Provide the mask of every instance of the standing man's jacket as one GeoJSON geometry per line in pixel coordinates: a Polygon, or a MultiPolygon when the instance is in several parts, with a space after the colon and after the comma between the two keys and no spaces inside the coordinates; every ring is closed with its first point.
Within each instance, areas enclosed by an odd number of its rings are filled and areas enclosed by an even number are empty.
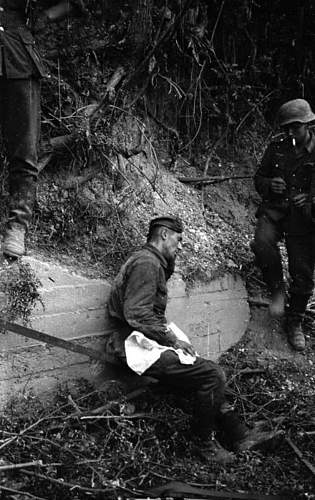
{"type": "Polygon", "coordinates": [[[255,176],[255,188],[262,198],[262,202],[256,214],[257,217],[265,215],[271,220],[276,223],[281,222],[285,231],[289,234],[306,234],[315,231],[315,225],[311,217],[311,188],[313,172],[315,176],[315,136],[311,133],[311,139],[301,154],[297,155],[289,139],[284,139],[272,142],[267,149],[264,155],[259,168],[255,176]],[[271,189],[271,180],[275,177],[280,177],[285,180],[287,187],[286,191],[282,194],[273,193],[271,189]],[[292,198],[299,193],[309,193],[309,202],[304,208],[298,208],[293,205],[292,198]]]}
{"type": "MultiPolygon", "coordinates": [[[[3,76],[9,79],[26,79],[32,77],[38,78],[47,76],[47,72],[37,49],[35,41],[32,34],[32,29],[36,27],[36,18],[32,4],[32,0],[0,0],[0,77],[3,76]]],[[[69,0],[70,3],[77,6],[77,0],[69,0]]]]}
{"type": "Polygon", "coordinates": [[[146,244],[143,248],[132,255],[122,267],[112,287],[107,306],[109,324],[106,351],[109,355],[125,361],[125,354],[124,341],[132,331],[139,331],[149,338],[156,341],[162,345],[171,346],[172,342],[169,337],[165,313],[167,302],[167,293],[166,278],[168,274],[168,263],[161,253],[152,245],[146,244]]]}

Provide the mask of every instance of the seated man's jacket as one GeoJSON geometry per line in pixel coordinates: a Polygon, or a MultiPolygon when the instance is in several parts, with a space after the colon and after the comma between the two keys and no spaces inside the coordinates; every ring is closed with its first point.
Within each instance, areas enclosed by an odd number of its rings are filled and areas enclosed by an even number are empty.
{"type": "Polygon", "coordinates": [[[122,267],[113,284],[107,306],[108,314],[108,324],[106,350],[107,355],[125,362],[125,354],[124,341],[132,331],[139,331],[149,338],[156,341],[162,345],[168,346],[173,344],[169,337],[165,313],[167,302],[167,288],[166,283],[168,275],[168,263],[161,253],[153,246],[146,244],[143,248],[132,255],[122,267]]]}
{"type": "Polygon", "coordinates": [[[286,138],[272,142],[268,147],[263,157],[259,168],[255,176],[255,188],[262,198],[262,202],[257,211],[256,216],[259,217],[263,215],[267,216],[270,220],[276,223],[281,223],[281,228],[289,234],[294,235],[311,233],[315,231],[315,225],[311,215],[311,192],[312,178],[314,185],[315,167],[315,137],[311,133],[311,139],[302,152],[297,156],[290,139],[286,138]],[[275,177],[280,177],[285,180],[287,188],[285,192],[281,194],[273,193],[271,189],[271,180],[275,177]],[[309,201],[306,206],[299,208],[294,206],[291,198],[300,193],[305,193],[309,194],[309,201]]]}

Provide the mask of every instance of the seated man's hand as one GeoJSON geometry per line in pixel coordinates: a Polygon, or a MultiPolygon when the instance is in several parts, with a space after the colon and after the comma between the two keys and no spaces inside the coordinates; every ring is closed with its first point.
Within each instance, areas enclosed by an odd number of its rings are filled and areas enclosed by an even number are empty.
{"type": "Polygon", "coordinates": [[[286,189],[286,183],[283,178],[279,177],[276,177],[271,179],[271,189],[273,193],[278,194],[283,194],[286,189]]]}
{"type": "Polygon", "coordinates": [[[196,353],[194,349],[190,343],[177,339],[177,340],[174,346],[172,346],[176,349],[180,349],[185,353],[194,356],[196,355],[196,353]]]}
{"type": "Polygon", "coordinates": [[[292,197],[292,201],[294,206],[300,208],[305,206],[308,200],[308,194],[306,193],[300,193],[292,197]]]}

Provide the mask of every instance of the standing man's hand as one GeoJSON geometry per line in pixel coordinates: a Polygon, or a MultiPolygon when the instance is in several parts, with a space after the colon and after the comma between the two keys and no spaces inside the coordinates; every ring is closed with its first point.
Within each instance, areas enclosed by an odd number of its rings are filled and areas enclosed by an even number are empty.
{"type": "Polygon", "coordinates": [[[275,177],[271,179],[271,189],[273,193],[278,194],[283,194],[286,189],[286,183],[283,178],[279,177],[275,177]]]}
{"type": "Polygon", "coordinates": [[[300,193],[292,197],[292,201],[294,206],[298,208],[301,208],[305,206],[308,201],[309,198],[307,193],[300,193]]]}

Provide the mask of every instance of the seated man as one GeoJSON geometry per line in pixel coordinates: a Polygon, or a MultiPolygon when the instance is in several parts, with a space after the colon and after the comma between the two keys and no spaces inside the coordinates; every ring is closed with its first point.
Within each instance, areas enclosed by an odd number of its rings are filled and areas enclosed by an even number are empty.
{"type": "Polygon", "coordinates": [[[223,433],[232,450],[242,450],[249,447],[262,437],[249,432],[225,401],[225,377],[221,368],[213,362],[199,357],[189,341],[175,325],[171,329],[167,324],[165,313],[167,302],[167,288],[166,283],[174,270],[175,258],[181,245],[183,228],[180,219],[167,216],[151,219],[147,242],[142,249],[134,253],[122,267],[112,287],[108,303],[110,330],[106,346],[107,355],[127,365],[138,374],[155,378],[174,391],[184,387],[195,395],[195,405],[193,413],[192,432],[200,443],[207,443],[209,458],[222,453],[222,449],[217,451],[211,438],[211,430],[218,429],[223,433]]]}

